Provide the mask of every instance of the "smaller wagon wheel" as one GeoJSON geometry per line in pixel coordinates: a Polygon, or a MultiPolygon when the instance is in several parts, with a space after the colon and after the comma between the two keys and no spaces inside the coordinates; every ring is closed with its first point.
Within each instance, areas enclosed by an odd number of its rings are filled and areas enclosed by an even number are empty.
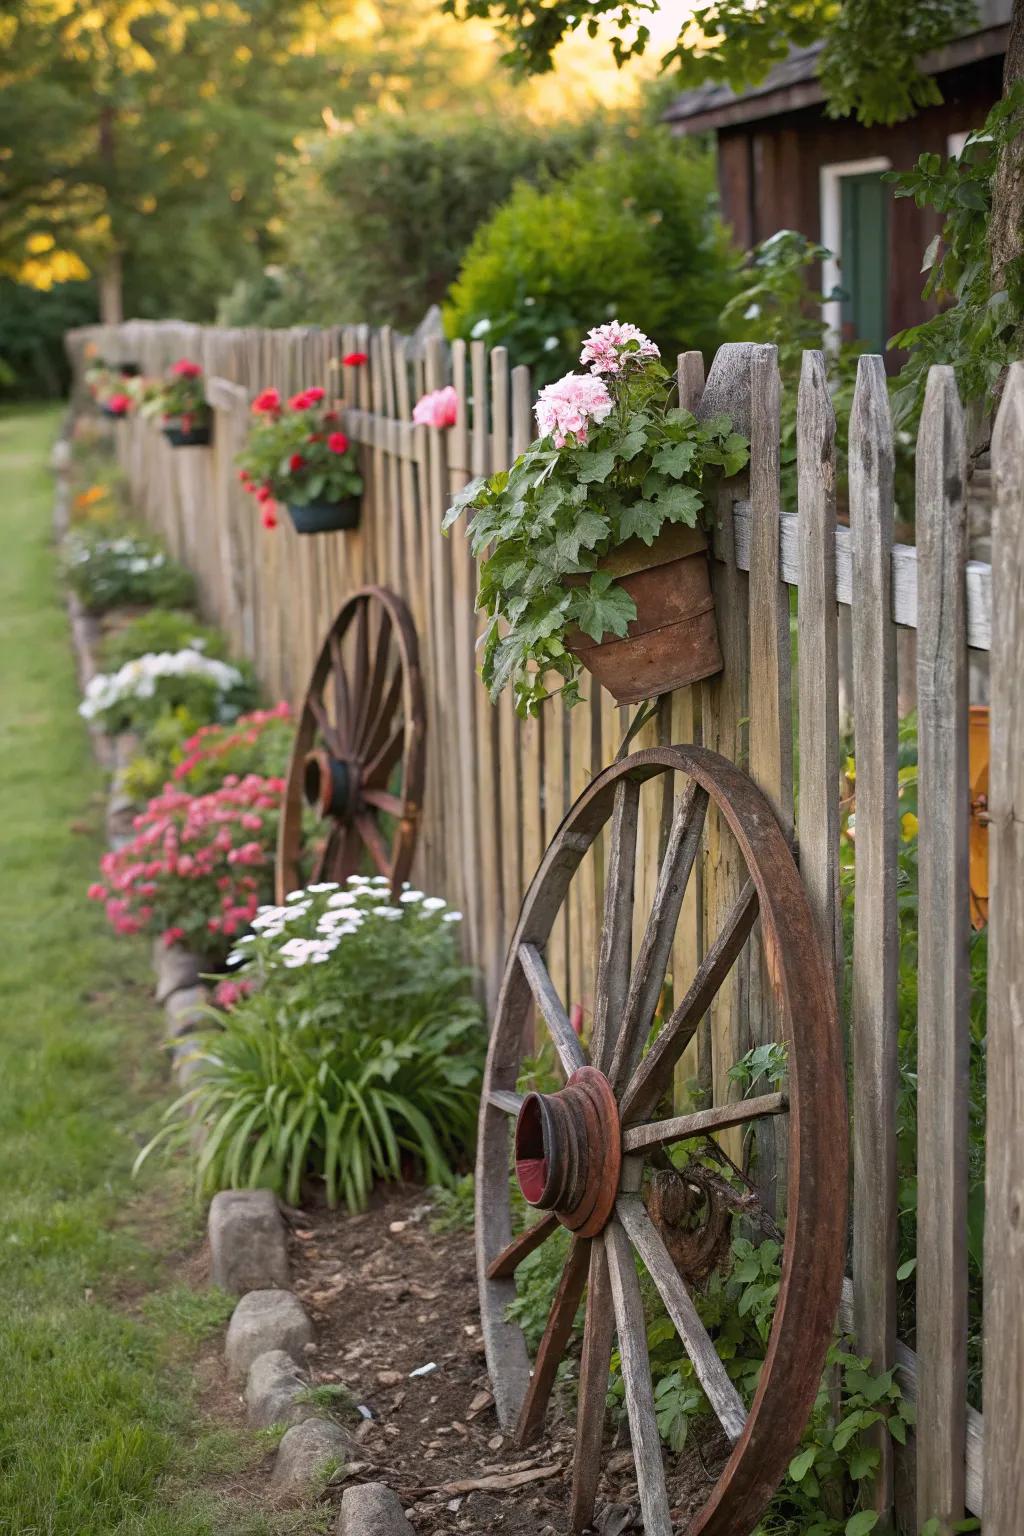
{"type": "Polygon", "coordinates": [[[743,772],[712,751],[696,747],[658,747],[635,753],[600,773],[570,809],[545,854],[523,903],[500,991],[482,1092],[476,1178],[478,1275],[484,1340],[499,1420],[523,1446],[538,1438],[578,1308],[586,1291],[569,1522],[572,1534],[590,1526],[598,1488],[609,1364],[616,1333],[646,1536],[671,1536],[673,1524],[657,1421],[643,1301],[635,1260],[640,1259],[669,1317],[731,1452],[703,1504],[685,1523],[686,1536],[748,1536],[784,1473],[814,1402],[838,1306],[845,1255],[847,1126],[843,1061],[834,987],[792,853],[766,798],[743,772]],[[707,1150],[709,1134],[781,1114],[788,1120],[787,1213],[781,1259],[781,1281],[760,1379],[749,1408],[730,1377],[691,1295],[728,1245],[732,1209],[758,1210],[754,1197],[717,1178],[725,1213],[714,1211],[716,1175],[696,1158],[678,1168],[667,1150],[684,1142],[707,1150]],[[786,1089],[678,1116],[669,1100],[674,1069],[729,975],[757,919],[766,969],[787,1053],[786,1089]],[[650,1041],[688,880],[698,860],[708,806],[713,804],[735,840],[747,879],[681,997],[650,1041]],[[582,858],[605,827],[609,832],[592,1029],[585,1049],[546,966],[546,944],[582,858]],[[561,1226],[571,1239],[540,1344],[532,1363],[519,1324],[508,1315],[516,1268],[561,1226]],[[634,893],[640,889],[636,851],[640,786],[657,777],[672,785],[674,811],[652,903],[633,953],[634,893]],[[552,1093],[516,1091],[532,1010],[552,1045],[566,1083],[552,1093]],[[510,1160],[522,1194],[540,1218],[515,1236],[509,1189],[510,1160]],[[675,1224],[677,1215],[706,1199],[710,1215],[696,1239],[675,1224]]]}
{"type": "Polygon", "coordinates": [[[407,606],[396,594],[382,587],[367,586],[354,593],[341,608],[319,653],[301,709],[289,765],[278,837],[277,900],[310,880],[340,880],[366,869],[387,877],[396,895],[408,875],[416,843],[424,783],[426,719],[416,634],[407,606]],[[321,818],[324,835],[309,870],[303,868],[303,813],[307,804],[321,818]]]}

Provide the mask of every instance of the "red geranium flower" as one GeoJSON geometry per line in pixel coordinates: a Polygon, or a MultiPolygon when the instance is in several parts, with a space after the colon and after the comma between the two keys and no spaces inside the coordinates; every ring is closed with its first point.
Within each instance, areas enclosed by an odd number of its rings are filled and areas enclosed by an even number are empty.
{"type": "Polygon", "coordinates": [[[255,493],[258,501],[264,503],[273,500],[273,493],[269,486],[265,485],[258,488],[255,493]]]}
{"type": "Polygon", "coordinates": [[[276,412],[280,408],[281,398],[279,392],[275,389],[266,389],[256,396],[252,406],[253,412],[259,414],[268,414],[276,412]]]}
{"type": "Polygon", "coordinates": [[[288,403],[291,410],[300,412],[309,409],[315,402],[311,399],[308,391],[303,391],[291,397],[288,403]]]}
{"type": "Polygon", "coordinates": [[[106,402],[109,410],[116,415],[125,415],[129,411],[131,404],[131,398],[125,394],[118,393],[110,396],[106,402]]]}
{"type": "Polygon", "coordinates": [[[289,460],[289,468],[292,473],[297,473],[305,467],[306,461],[301,454],[293,453],[289,460]]]}
{"type": "Polygon", "coordinates": [[[343,432],[336,432],[329,435],[327,441],[327,447],[332,453],[339,454],[344,454],[347,450],[349,446],[349,440],[343,432]]]}
{"type": "Polygon", "coordinates": [[[314,386],[307,389],[305,392],[306,399],[313,404],[317,404],[323,400],[325,393],[324,389],[318,386],[314,386]]]}
{"type": "Polygon", "coordinates": [[[201,366],[185,357],[172,364],[171,373],[177,376],[185,378],[199,378],[203,372],[201,366]]]}
{"type": "Polygon", "coordinates": [[[356,367],[364,365],[368,362],[368,354],[359,351],[355,351],[343,356],[342,360],[343,366],[356,367]]]}
{"type": "Polygon", "coordinates": [[[261,514],[261,520],[263,527],[269,530],[276,528],[278,521],[273,502],[264,504],[261,514]]]}

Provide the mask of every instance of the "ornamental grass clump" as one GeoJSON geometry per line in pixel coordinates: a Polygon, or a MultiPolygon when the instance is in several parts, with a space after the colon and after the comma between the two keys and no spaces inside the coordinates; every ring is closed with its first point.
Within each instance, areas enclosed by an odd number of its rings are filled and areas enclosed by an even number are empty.
{"type": "Polygon", "coordinates": [[[190,720],[232,722],[253,700],[253,684],[238,667],[206,655],[194,646],[174,652],[149,653],[124,663],[116,672],[96,674],[89,682],[78,711],[87,721],[97,723],[110,735],[129,730],[143,735],[163,716],[181,710],[190,720]]]}
{"type": "Polygon", "coordinates": [[[276,389],[264,389],[252,403],[253,421],[246,447],[237,457],[240,484],[259,502],[264,527],[276,527],[275,501],[297,508],[314,503],[337,504],[361,494],[364,484],[358,470],[356,452],[340,425],[340,413],[326,402],[324,389],[315,385],[284,401],[276,389]]]}
{"type": "Polygon", "coordinates": [[[297,1204],[307,1175],[323,1178],[327,1202],[356,1211],[365,1207],[375,1182],[422,1174],[430,1183],[447,1186],[472,1145],[486,1040],[469,973],[458,958],[456,938],[460,916],[439,899],[408,888],[394,901],[384,879],[352,876],[345,886],[321,882],[255,914],[253,929],[236,947],[234,1006],[213,1012],[211,1028],[192,1037],[200,1069],[193,1087],[168,1111],[167,1122],[151,1144],[187,1139],[197,1117],[207,1128],[196,1166],[197,1187],[203,1195],[223,1188],[269,1186],[297,1204]]]}
{"type": "Polygon", "coordinates": [[[534,713],[550,692],[546,675],[559,674],[563,701],[570,706],[579,700],[580,663],[566,640],[576,628],[595,641],[624,635],[637,614],[635,602],[600,564],[610,553],[633,540],[652,547],[662,530],[678,523],[692,528],[711,519],[715,476],[736,474],[748,460],[748,444],[724,414],[703,422],[673,402],[676,381],[660,363],[658,347],[634,326],[614,321],[590,330],[579,357],[589,372],[567,375],[541,391],[535,409],[541,436],[505,471],[470,483],[455,499],[443,522],[446,531],[466,509],[473,513],[469,531],[473,553],[482,558],[478,606],[488,614],[481,672],[493,700],[511,682],[520,714],[534,713]]]}
{"type": "Polygon", "coordinates": [[[231,775],[217,791],[201,796],[169,788],[134,819],[135,837],[121,848],[105,853],[100,864],[101,880],[89,887],[89,898],[104,904],[107,918],[118,934],[155,933],[168,945],[180,942],[213,965],[220,964],[273,889],[273,861],[283,780],[250,775],[240,780],[231,775]]]}
{"type": "Polygon", "coordinates": [[[149,606],[180,608],[190,606],[195,596],[194,578],[187,569],[169,558],[154,539],[135,531],[111,532],[100,527],[81,526],[73,529],[65,542],[65,571],[68,582],[90,614],[102,614],[116,607],[149,606]]]}

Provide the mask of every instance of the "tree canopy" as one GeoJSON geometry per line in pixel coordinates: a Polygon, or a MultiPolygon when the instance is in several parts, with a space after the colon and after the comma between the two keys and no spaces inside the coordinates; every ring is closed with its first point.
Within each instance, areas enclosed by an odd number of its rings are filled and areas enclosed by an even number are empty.
{"type": "Polygon", "coordinates": [[[123,269],[127,301],[133,312],[205,316],[238,274],[258,272],[272,254],[280,181],[298,137],[352,115],[362,104],[429,100],[431,90],[448,90],[474,45],[445,24],[430,0],[215,0],[189,6],[177,0],[13,0],[0,13],[0,274],[44,283],[123,269]]]}
{"type": "MultiPolygon", "coordinates": [[[[894,123],[941,99],[936,81],[920,69],[920,56],[971,27],[977,12],[972,0],[783,0],[716,0],[694,6],[661,62],[681,87],[724,81],[738,91],[756,84],[793,48],[823,43],[821,75],[829,111],[837,116],[855,113],[864,123],[894,123]]],[[[583,27],[592,37],[605,32],[619,64],[646,52],[651,43],[651,19],[663,8],[659,0],[549,0],[541,6],[534,0],[443,0],[444,10],[461,17],[487,17],[497,25],[510,47],[505,59],[524,74],[551,70],[557,49],[568,35],[583,27]]]]}

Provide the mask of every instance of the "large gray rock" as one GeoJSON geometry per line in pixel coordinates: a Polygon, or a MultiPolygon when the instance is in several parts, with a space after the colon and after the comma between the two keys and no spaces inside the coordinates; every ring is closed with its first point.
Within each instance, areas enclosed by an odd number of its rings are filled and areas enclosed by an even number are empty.
{"type": "Polygon", "coordinates": [[[276,1493],[299,1497],[306,1493],[339,1463],[356,1459],[356,1446],[351,1436],[333,1421],[311,1418],[291,1427],[281,1440],[270,1484],[276,1493]]]}
{"type": "Polygon", "coordinates": [[[270,1190],[227,1190],[215,1194],[209,1211],[208,1230],[211,1253],[211,1277],[214,1284],[234,1294],[287,1286],[289,1274],[284,1225],[276,1198],[270,1190]]]}
{"type": "Polygon", "coordinates": [[[166,1031],[169,1038],[176,1039],[187,1035],[197,1029],[210,1026],[211,1022],[205,1011],[209,998],[207,988],[200,984],[175,990],[166,1001],[165,1008],[166,1031]]]}
{"type": "Polygon", "coordinates": [[[305,1400],[309,1389],[309,1377],[284,1350],[275,1349],[258,1356],[249,1367],[245,1393],[249,1423],[255,1428],[267,1428],[277,1424],[294,1425],[310,1417],[310,1404],[305,1400]]]}
{"type": "Polygon", "coordinates": [[[275,1350],[284,1350],[298,1363],[303,1358],[304,1346],[312,1341],[313,1331],[311,1321],[296,1297],[286,1290],[252,1290],[240,1300],[230,1321],[225,1344],[225,1358],[229,1373],[235,1379],[245,1378],[252,1363],[259,1355],[275,1350]]]}
{"type": "Polygon", "coordinates": [[[184,947],[176,944],[166,947],[159,938],[154,944],[153,963],[156,974],[156,984],[155,993],[157,1002],[164,1003],[176,991],[197,985],[202,968],[199,959],[184,947]]]}
{"type": "Polygon", "coordinates": [[[414,1536],[413,1529],[405,1516],[401,1502],[396,1494],[384,1484],[369,1483],[361,1485],[353,1485],[344,1491],[335,1536],[414,1536]]]}

